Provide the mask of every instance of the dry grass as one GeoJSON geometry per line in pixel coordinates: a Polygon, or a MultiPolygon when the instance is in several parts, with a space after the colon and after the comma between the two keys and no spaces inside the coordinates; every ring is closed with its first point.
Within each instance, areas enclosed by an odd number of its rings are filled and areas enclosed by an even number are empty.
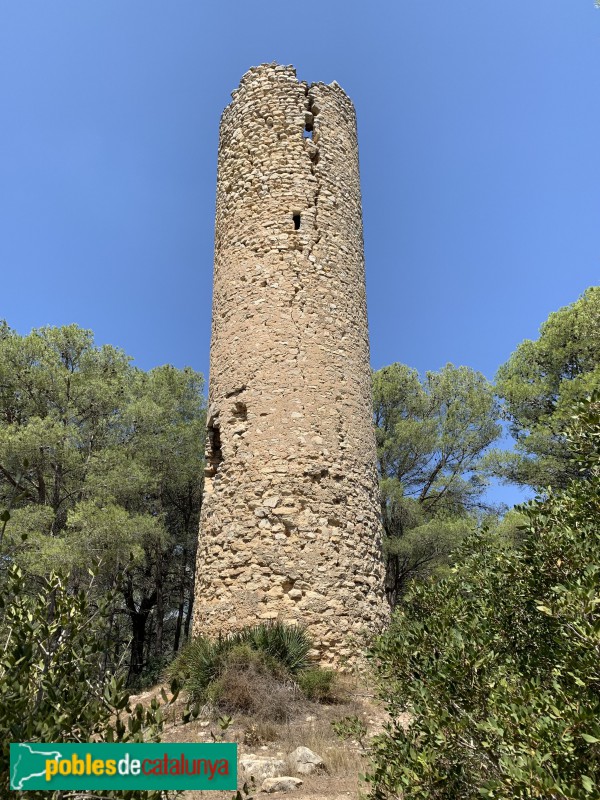
{"type": "Polygon", "coordinates": [[[267,671],[260,668],[260,664],[249,663],[242,669],[236,669],[236,665],[228,666],[214,686],[214,699],[220,709],[229,714],[255,716],[263,721],[284,722],[297,715],[301,702],[293,683],[280,681],[267,671]]]}
{"type": "MultiPolygon", "coordinates": [[[[235,713],[232,725],[224,732],[220,729],[217,719],[222,710],[206,705],[197,719],[183,726],[180,720],[184,704],[182,698],[171,708],[163,737],[163,741],[182,742],[211,742],[215,738],[237,743],[239,756],[250,753],[286,759],[297,746],[308,747],[323,758],[327,770],[311,775],[300,775],[304,785],[290,795],[297,800],[355,800],[367,790],[358,777],[367,770],[367,760],[358,742],[340,740],[333,731],[331,723],[349,716],[358,716],[368,728],[367,739],[381,730],[385,715],[374,701],[370,689],[361,678],[341,675],[336,685],[336,695],[338,702],[326,705],[301,700],[297,694],[288,708],[284,720],[268,719],[259,706],[254,707],[253,713],[235,713]]],[[[184,793],[183,800],[230,800],[235,792],[189,791],[184,793]]],[[[282,795],[267,795],[257,786],[254,796],[261,800],[282,795]]],[[[158,690],[144,694],[142,701],[147,703],[158,690]]],[[[297,775],[290,765],[289,775],[297,775]]]]}

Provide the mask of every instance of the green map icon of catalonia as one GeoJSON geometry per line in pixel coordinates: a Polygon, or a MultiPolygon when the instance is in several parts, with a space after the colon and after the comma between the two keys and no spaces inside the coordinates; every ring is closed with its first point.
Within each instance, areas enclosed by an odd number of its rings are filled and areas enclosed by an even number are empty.
{"type": "Polygon", "coordinates": [[[24,743],[16,744],[10,744],[10,789],[15,790],[20,790],[24,791],[32,787],[28,782],[34,779],[40,779],[45,780],[46,770],[46,763],[48,759],[57,760],[62,756],[59,751],[51,749],[53,745],[33,744],[24,743]]]}

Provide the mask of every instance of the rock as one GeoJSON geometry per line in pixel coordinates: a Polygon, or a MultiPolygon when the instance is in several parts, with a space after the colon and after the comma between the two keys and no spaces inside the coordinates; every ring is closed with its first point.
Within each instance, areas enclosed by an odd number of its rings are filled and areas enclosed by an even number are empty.
{"type": "Polygon", "coordinates": [[[303,781],[297,778],[288,776],[282,776],[280,777],[268,778],[264,780],[261,790],[269,793],[294,791],[302,785],[303,781]]]}
{"type": "Polygon", "coordinates": [[[305,146],[308,152],[310,158],[312,158],[316,156],[319,151],[318,147],[314,143],[314,141],[309,139],[305,139],[305,146]]]}
{"type": "Polygon", "coordinates": [[[290,754],[288,758],[290,762],[299,774],[311,774],[318,768],[323,768],[324,764],[323,759],[308,748],[307,747],[299,746],[290,754]]]}
{"type": "Polygon", "coordinates": [[[247,777],[253,776],[257,783],[268,778],[278,777],[284,775],[286,768],[286,762],[277,758],[261,756],[257,756],[253,754],[240,757],[239,763],[240,771],[247,777]]]}

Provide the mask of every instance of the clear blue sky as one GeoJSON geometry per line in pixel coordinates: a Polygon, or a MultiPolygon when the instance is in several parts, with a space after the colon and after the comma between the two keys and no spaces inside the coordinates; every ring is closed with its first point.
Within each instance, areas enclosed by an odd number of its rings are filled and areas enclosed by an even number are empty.
{"type": "Polygon", "coordinates": [[[401,360],[423,372],[451,362],[479,369],[490,378],[523,338],[533,338],[548,313],[576,299],[588,285],[599,284],[600,132],[600,14],[591,0],[507,0],[501,4],[476,0],[406,0],[303,3],[268,0],[205,3],[198,0],[0,0],[0,268],[2,272],[0,315],[22,334],[37,326],[75,323],[95,331],[97,342],[119,345],[144,369],[167,362],[208,372],[216,163],[219,117],[242,74],[252,65],[273,60],[296,66],[300,80],[339,82],[354,100],[358,116],[373,368],[401,360]]]}

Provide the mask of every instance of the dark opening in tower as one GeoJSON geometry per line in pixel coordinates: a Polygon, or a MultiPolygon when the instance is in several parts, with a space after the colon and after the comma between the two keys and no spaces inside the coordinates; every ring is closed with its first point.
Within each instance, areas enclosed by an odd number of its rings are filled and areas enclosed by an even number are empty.
{"type": "Polygon", "coordinates": [[[301,221],[301,215],[299,214],[294,214],[293,217],[294,227],[295,231],[300,229],[301,221]]]}
{"type": "Polygon", "coordinates": [[[221,446],[220,429],[219,425],[212,421],[208,424],[207,435],[206,463],[205,472],[205,478],[211,478],[215,476],[223,459],[221,446]]]}

